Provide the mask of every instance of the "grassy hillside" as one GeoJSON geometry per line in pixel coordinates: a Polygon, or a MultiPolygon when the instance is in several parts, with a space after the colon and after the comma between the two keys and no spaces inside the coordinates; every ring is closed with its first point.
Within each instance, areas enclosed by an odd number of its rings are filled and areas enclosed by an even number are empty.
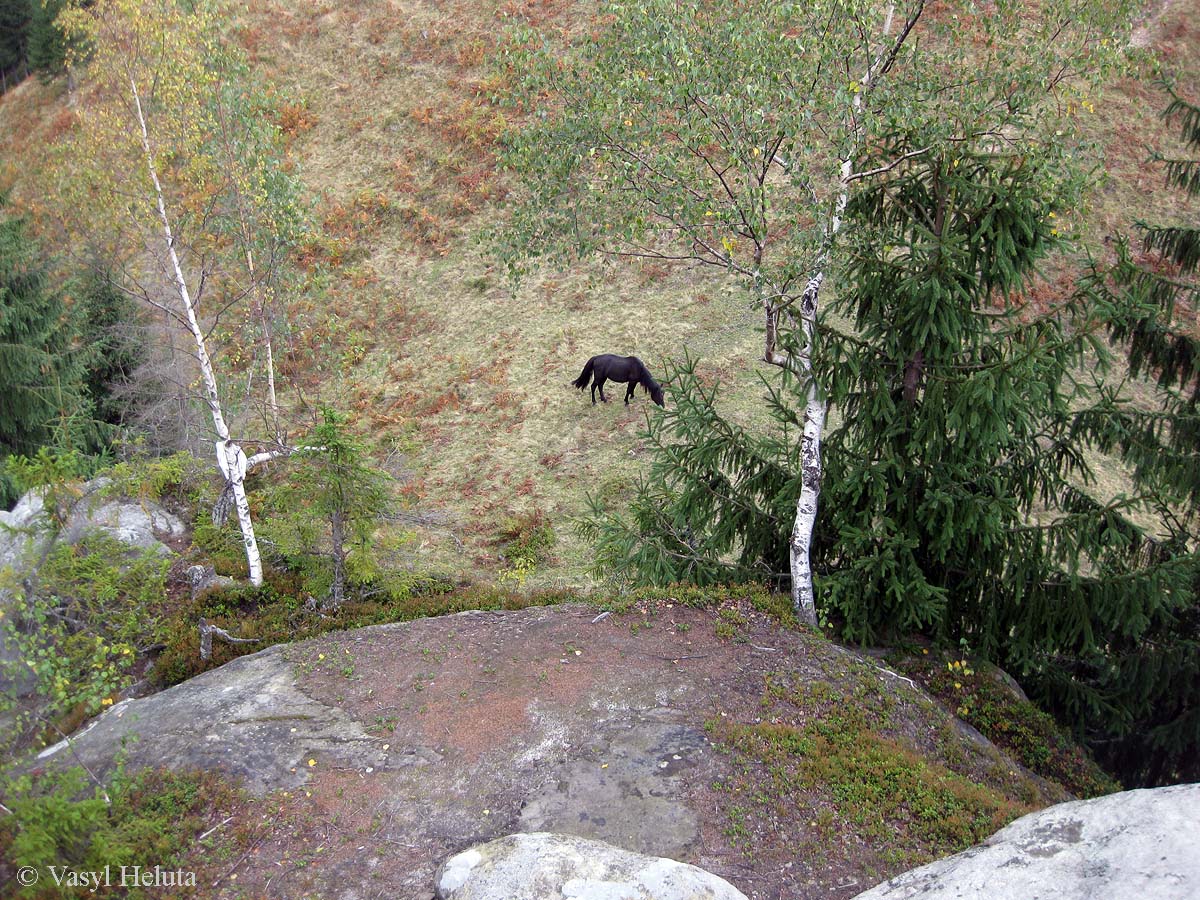
{"type": "MultiPolygon", "coordinates": [[[[591,489],[620,494],[646,463],[638,431],[650,402],[639,392],[635,404],[595,407],[567,385],[590,355],[603,352],[639,355],[659,374],[665,357],[701,355],[706,379],[721,382],[729,410],[742,418],[756,415],[761,325],[737,285],[705,271],[597,261],[568,272],[543,272],[514,291],[477,236],[504,219],[508,185],[495,167],[494,142],[509,122],[491,98],[499,88],[487,67],[506,22],[518,16],[563,32],[590,25],[590,6],[565,0],[366,1],[347,4],[254,0],[230,6],[231,29],[256,70],[278,93],[293,160],[310,194],[321,232],[304,254],[315,290],[290,299],[291,329],[284,372],[309,401],[320,396],[347,410],[389,469],[403,476],[409,515],[394,527],[412,530],[413,563],[479,576],[504,568],[495,539],[513,516],[543,510],[558,535],[552,558],[530,581],[539,584],[587,584],[588,550],[569,528],[591,489]]],[[[1096,192],[1094,209],[1078,211],[1069,226],[1094,242],[1140,218],[1168,220],[1179,197],[1159,190],[1162,174],[1146,163],[1150,147],[1170,147],[1159,120],[1163,97],[1150,83],[1156,64],[1195,95],[1200,0],[1149,4],[1140,39],[1149,49],[1139,76],[1114,82],[1095,100],[1088,127],[1102,151],[1108,179],[1096,192]]],[[[37,217],[54,199],[41,195],[37,172],[45,147],[70,126],[65,84],[28,82],[0,99],[0,186],[37,217]]],[[[1031,302],[1047,304],[1070,282],[1071,266],[1060,262],[1031,291],[1031,302]]]]}

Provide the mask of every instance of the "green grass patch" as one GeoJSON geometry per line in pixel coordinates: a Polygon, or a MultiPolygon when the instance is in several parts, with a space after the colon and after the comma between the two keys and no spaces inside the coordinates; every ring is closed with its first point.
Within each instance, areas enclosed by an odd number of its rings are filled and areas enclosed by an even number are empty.
{"type": "Polygon", "coordinates": [[[764,764],[768,781],[758,786],[763,805],[794,804],[810,807],[812,794],[822,795],[832,804],[832,814],[824,817],[826,832],[849,831],[873,844],[890,847],[895,863],[918,865],[941,856],[958,852],[979,842],[1029,810],[871,730],[850,710],[842,719],[801,725],[780,724],[726,725],[719,733],[724,743],[735,752],[764,764]]]}
{"type": "Polygon", "coordinates": [[[650,606],[675,604],[693,609],[717,609],[723,612],[722,621],[740,624],[733,621],[741,614],[736,610],[743,605],[770,616],[783,627],[798,630],[802,627],[795,616],[789,595],[773,593],[763,586],[755,584],[711,586],[702,587],[688,584],[676,584],[659,587],[651,586],[635,588],[617,595],[607,597],[600,602],[601,607],[617,613],[650,606]]]}
{"type": "Polygon", "coordinates": [[[985,770],[991,761],[966,749],[955,759],[929,745],[928,737],[947,716],[934,704],[896,687],[896,680],[882,678],[876,668],[849,656],[836,656],[818,663],[819,673],[788,669],[766,674],[761,702],[753,720],[720,717],[706,724],[720,750],[733,756],[735,775],[718,786],[731,843],[749,856],[775,853],[844,863],[879,878],[973,846],[1016,818],[1045,803],[1027,777],[988,778],[985,770]]]}

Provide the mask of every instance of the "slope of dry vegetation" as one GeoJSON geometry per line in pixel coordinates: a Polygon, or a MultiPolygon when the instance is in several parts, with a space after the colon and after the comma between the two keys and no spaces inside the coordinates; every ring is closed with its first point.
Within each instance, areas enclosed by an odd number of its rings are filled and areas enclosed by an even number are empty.
{"type": "MultiPolygon", "coordinates": [[[[309,290],[290,299],[291,328],[284,373],[308,400],[321,396],[346,410],[392,469],[403,475],[413,557],[423,565],[475,575],[506,571],[495,536],[516,516],[544,510],[558,539],[532,581],[586,583],[588,552],[568,527],[590,489],[621,495],[642,466],[638,429],[649,402],[594,408],[567,385],[588,357],[599,352],[635,353],[660,373],[665,356],[702,355],[705,379],[721,382],[729,409],[753,419],[760,394],[758,317],[733,284],[705,272],[597,262],[562,273],[543,272],[512,292],[503,271],[475,238],[503,220],[508,187],[495,162],[495,143],[513,114],[493,102],[502,85],[489,65],[507,22],[521,17],[558,32],[595,26],[591,6],[566,0],[453,0],[446,2],[372,0],[351,4],[252,0],[230,7],[231,30],[252,64],[276,90],[292,157],[313,200],[318,232],[302,254],[309,290]]],[[[1150,83],[1155,65],[1147,58],[1136,77],[1115,82],[1085,110],[1108,173],[1091,210],[1080,210],[1068,226],[1094,242],[1140,218],[1169,220],[1178,197],[1158,189],[1162,175],[1147,163],[1150,146],[1169,147],[1159,116],[1164,98],[1150,83]]],[[[40,194],[36,173],[45,147],[70,125],[65,85],[29,82],[0,99],[0,187],[12,187],[14,201],[36,214],[54,199],[40,194]]],[[[1185,92],[1195,88],[1198,0],[1148,7],[1145,30],[1166,74],[1178,78],[1185,92]]],[[[1071,269],[1064,264],[1031,289],[1030,301],[1048,305],[1071,284],[1071,269]]]]}

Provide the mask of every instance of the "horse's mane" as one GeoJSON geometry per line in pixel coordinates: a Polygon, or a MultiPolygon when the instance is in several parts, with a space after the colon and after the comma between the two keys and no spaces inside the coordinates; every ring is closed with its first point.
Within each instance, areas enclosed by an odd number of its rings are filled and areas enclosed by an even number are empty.
{"type": "Polygon", "coordinates": [[[639,381],[648,386],[652,384],[655,388],[660,387],[639,357],[632,357],[638,369],[638,373],[639,381]]]}
{"type": "Polygon", "coordinates": [[[661,386],[653,377],[640,358],[633,357],[637,365],[639,374],[639,381],[643,387],[660,406],[663,405],[663,391],[661,386]]]}

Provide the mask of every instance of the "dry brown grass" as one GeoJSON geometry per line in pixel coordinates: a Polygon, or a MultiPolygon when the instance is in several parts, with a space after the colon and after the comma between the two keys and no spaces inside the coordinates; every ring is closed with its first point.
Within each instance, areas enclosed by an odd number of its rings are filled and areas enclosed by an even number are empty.
{"type": "MultiPolygon", "coordinates": [[[[500,269],[473,237],[503,216],[506,186],[495,170],[494,141],[506,122],[492,102],[487,64],[507,20],[520,16],[558,30],[589,27],[592,7],[569,0],[364,0],[352,4],[251,0],[231,14],[234,34],[280,96],[281,120],[295,164],[316,203],[323,234],[302,255],[313,277],[313,293],[294,299],[283,373],[310,400],[319,395],[347,409],[393,468],[409,474],[402,493],[419,510],[437,512],[462,545],[440,527],[422,531],[415,545],[422,563],[480,575],[499,565],[489,541],[506,516],[539,508],[551,516],[559,540],[537,582],[585,582],[590,551],[569,530],[587,491],[607,485],[618,493],[645,465],[645,447],[637,436],[649,401],[595,407],[567,385],[590,355],[602,352],[635,353],[660,373],[664,357],[701,355],[705,377],[722,383],[727,409],[746,422],[759,416],[759,318],[735,284],[708,271],[595,262],[564,273],[541,273],[512,293],[500,269]]],[[[1161,173],[1145,165],[1150,146],[1165,147],[1161,93],[1147,85],[1150,63],[1135,77],[1113,83],[1096,99],[1088,126],[1104,151],[1111,178],[1074,224],[1092,237],[1130,228],[1135,218],[1165,218],[1179,213],[1177,197],[1161,189],[1161,173]]],[[[30,82],[0,100],[0,182],[28,207],[42,201],[34,173],[42,146],[62,123],[63,88],[30,82]]],[[[1182,88],[1196,94],[1198,0],[1174,3],[1152,25],[1166,72],[1179,75],[1182,88]]],[[[1051,303],[1071,279],[1052,271],[1038,303],[1051,303]]]]}

